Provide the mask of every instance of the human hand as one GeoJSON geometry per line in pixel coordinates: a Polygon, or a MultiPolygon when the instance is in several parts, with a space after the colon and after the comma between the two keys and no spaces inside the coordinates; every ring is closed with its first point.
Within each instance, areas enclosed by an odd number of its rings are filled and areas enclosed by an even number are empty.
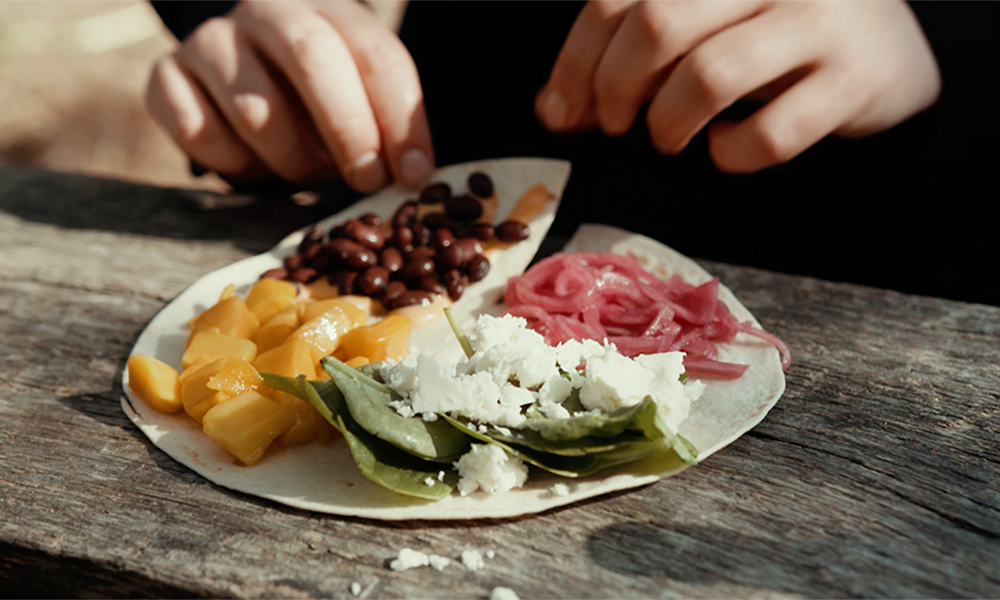
{"type": "Polygon", "coordinates": [[[178,51],[156,63],[147,90],[147,108],[196,163],[236,180],[257,180],[275,175],[301,184],[318,183],[341,174],[348,184],[359,191],[370,191],[385,185],[391,177],[409,186],[417,186],[429,176],[435,163],[417,70],[404,45],[359,2],[278,2],[242,0],[228,15],[206,21],[183,42],[178,51]]]}
{"type": "Polygon", "coordinates": [[[933,104],[941,90],[938,65],[914,15],[902,1],[881,2],[683,1],[592,1],[587,4],[577,18],[556,61],[548,82],[535,101],[539,119],[553,131],[572,131],[599,125],[607,135],[621,135],[631,128],[642,105],[649,104],[646,120],[652,141],[662,153],[678,154],[713,117],[741,98],[750,97],[767,102],[742,122],[716,122],[708,134],[711,158],[722,171],[748,173],[788,161],[830,133],[848,137],[864,136],[888,129],[933,104]]]}

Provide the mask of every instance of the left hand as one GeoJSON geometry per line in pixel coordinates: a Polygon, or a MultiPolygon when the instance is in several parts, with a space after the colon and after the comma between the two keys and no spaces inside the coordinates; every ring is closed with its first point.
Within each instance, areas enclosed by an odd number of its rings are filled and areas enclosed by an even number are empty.
{"type": "Polygon", "coordinates": [[[931,105],[940,94],[941,81],[937,63],[916,19],[904,2],[788,2],[764,0],[710,1],[644,1],[592,0],[583,8],[564,43],[547,84],[535,101],[539,119],[553,131],[572,131],[599,125],[607,135],[621,135],[631,128],[642,105],[649,104],[646,120],[652,141],[662,153],[678,154],[709,121],[736,101],[749,96],[767,103],[741,123],[717,122],[708,131],[712,159],[722,171],[748,173],[788,161],[830,133],[848,137],[864,136],[888,129],[931,105]]]}

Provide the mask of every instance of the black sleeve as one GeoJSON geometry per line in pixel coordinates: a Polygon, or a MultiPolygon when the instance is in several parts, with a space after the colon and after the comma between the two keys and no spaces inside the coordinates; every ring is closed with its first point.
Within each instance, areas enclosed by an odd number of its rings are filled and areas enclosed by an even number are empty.
{"type": "Polygon", "coordinates": [[[229,12],[236,4],[238,0],[150,0],[151,4],[169,30],[180,40],[182,41],[203,22],[213,17],[221,16],[229,12]]]}
{"type": "Polygon", "coordinates": [[[1000,59],[1000,37],[996,33],[1000,20],[1000,2],[959,2],[913,1],[908,4],[917,18],[938,62],[942,78],[942,92],[938,101],[931,111],[935,116],[936,124],[929,149],[934,156],[945,157],[957,152],[963,154],[978,154],[993,147],[994,142],[991,138],[1000,126],[1000,73],[997,69],[1000,59]]]}

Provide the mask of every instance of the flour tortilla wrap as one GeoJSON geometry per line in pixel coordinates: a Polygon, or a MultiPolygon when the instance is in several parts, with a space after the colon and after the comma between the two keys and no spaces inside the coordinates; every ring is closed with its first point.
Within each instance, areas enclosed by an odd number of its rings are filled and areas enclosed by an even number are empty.
{"type": "MultiPolygon", "coordinates": [[[[534,470],[525,488],[490,495],[479,492],[463,497],[457,493],[435,502],[399,495],[368,480],[358,471],[345,441],[339,438],[326,447],[314,443],[270,452],[254,467],[244,467],[203,434],[199,425],[183,413],[169,415],[153,411],[130,391],[125,372],[123,410],[151,441],[168,455],[218,485],[302,509],[333,514],[387,520],[425,519],[446,520],[511,517],[534,513],[606,493],[638,486],[681,471],[682,463],[653,470],[640,463],[575,480],[558,478],[534,470]],[[570,492],[563,497],[550,490],[559,481],[568,485],[570,492]]],[[[570,168],[566,162],[542,159],[507,159],[450,166],[440,170],[432,180],[449,182],[455,190],[464,190],[468,174],[480,170],[492,176],[499,197],[498,220],[504,217],[524,190],[541,182],[557,197],[531,222],[532,236],[495,257],[490,275],[474,286],[453,307],[464,326],[471,330],[479,312],[501,313],[503,306],[498,304],[506,279],[523,271],[538,248],[553,219],[570,168]]],[[[776,350],[741,334],[736,342],[719,349],[725,359],[752,365],[738,382],[710,382],[702,400],[695,403],[681,431],[697,446],[703,459],[758,423],[783,392],[784,382],[776,350]]],[[[179,369],[187,333],[186,323],[192,316],[214,304],[225,285],[236,283],[238,293],[245,293],[263,271],[279,266],[282,258],[293,251],[304,234],[298,231],[268,253],[239,262],[204,276],[156,315],[139,338],[132,352],[157,358],[179,369]]],[[[611,228],[586,226],[572,240],[567,250],[634,252],[657,274],[679,273],[694,284],[710,277],[694,263],[658,243],[611,228]]],[[[458,360],[463,354],[443,319],[430,326],[414,330],[410,347],[446,360],[458,360]]],[[[386,216],[413,193],[393,186],[322,222],[325,227],[371,211],[386,216]]],[[[721,297],[740,321],[753,318],[728,290],[720,287],[721,297]]]]}

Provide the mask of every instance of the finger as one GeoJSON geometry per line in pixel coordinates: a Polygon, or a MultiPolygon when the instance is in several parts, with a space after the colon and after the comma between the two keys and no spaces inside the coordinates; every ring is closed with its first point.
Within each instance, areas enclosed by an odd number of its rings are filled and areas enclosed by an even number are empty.
{"type": "Polygon", "coordinates": [[[594,78],[594,92],[596,96],[598,116],[603,130],[610,135],[621,135],[630,129],[641,106],[653,96],[655,86],[663,81],[669,69],[677,59],[722,29],[748,18],[760,10],[759,2],[714,2],[641,2],[633,5],[612,38],[598,65],[594,78]]]}
{"type": "Polygon", "coordinates": [[[814,35],[800,27],[782,11],[768,11],[727,29],[708,39],[681,60],[652,101],[646,118],[653,142],[660,151],[673,154],[681,151],[695,134],[716,115],[737,100],[768,83],[818,59],[819,48],[814,35]]]}
{"type": "Polygon", "coordinates": [[[199,80],[237,135],[275,173],[288,180],[309,183],[325,180],[336,175],[336,166],[315,135],[310,123],[302,119],[279,88],[247,42],[238,36],[235,25],[230,19],[214,19],[207,22],[189,37],[178,53],[178,62],[199,80]]]}
{"type": "Polygon", "coordinates": [[[192,75],[182,69],[173,56],[163,59],[154,67],[147,90],[146,100],[147,108],[156,120],[160,122],[184,152],[195,161],[206,168],[224,175],[237,176],[266,170],[253,153],[228,126],[192,75]]]}
{"type": "Polygon", "coordinates": [[[557,58],[548,82],[543,90],[536,99],[536,113],[541,121],[551,130],[569,130],[577,126],[581,117],[593,102],[593,78],[605,49],[633,3],[613,0],[595,0],[586,4],[575,21],[557,58]]]}
{"type": "Polygon", "coordinates": [[[834,68],[817,71],[796,84],[740,123],[718,123],[709,130],[709,144],[711,157],[720,170],[733,173],[749,173],[790,160],[835,130],[860,108],[846,81],[834,68]]]}
{"type": "Polygon", "coordinates": [[[397,37],[382,25],[367,7],[355,2],[323,4],[323,13],[341,34],[355,61],[381,133],[383,152],[395,179],[411,187],[420,186],[431,174],[434,167],[434,156],[430,130],[425,112],[423,95],[416,67],[409,53],[397,37]]]}
{"type": "Polygon", "coordinates": [[[238,13],[255,48],[266,55],[288,79],[299,95],[322,139],[331,152],[346,181],[358,191],[372,191],[387,183],[388,173],[381,155],[382,147],[378,125],[360,76],[348,47],[331,23],[317,13],[295,4],[263,2],[250,4],[238,13]]]}

